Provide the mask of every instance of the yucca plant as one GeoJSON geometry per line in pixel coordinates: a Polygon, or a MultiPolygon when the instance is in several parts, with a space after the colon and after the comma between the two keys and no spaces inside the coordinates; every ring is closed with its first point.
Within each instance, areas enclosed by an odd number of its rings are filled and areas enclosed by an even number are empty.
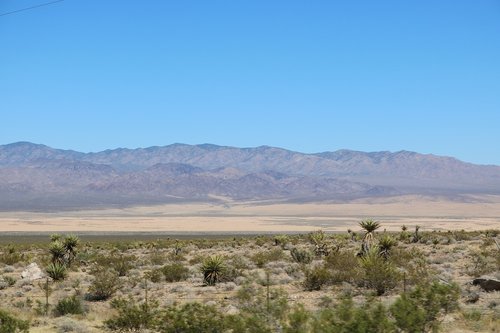
{"type": "Polygon", "coordinates": [[[56,262],[54,262],[49,265],[46,270],[47,273],[53,280],[58,281],[63,280],[67,277],[67,272],[66,268],[63,264],[56,262]]]}
{"type": "Polygon", "coordinates": [[[49,251],[52,256],[52,263],[58,263],[63,264],[64,262],[64,257],[66,253],[66,250],[63,244],[63,243],[58,240],[54,241],[50,244],[49,251]]]}
{"type": "Polygon", "coordinates": [[[226,269],[224,257],[217,255],[208,258],[204,261],[201,267],[201,270],[203,274],[205,284],[210,285],[214,285],[221,280],[226,269]]]}
{"type": "Polygon", "coordinates": [[[365,234],[363,238],[362,249],[362,253],[365,254],[369,252],[372,246],[374,237],[374,232],[380,227],[380,223],[371,219],[366,219],[362,221],[358,224],[362,227],[361,228],[365,230],[365,234]]]}
{"type": "Polygon", "coordinates": [[[79,243],[79,238],[75,235],[69,235],[64,238],[63,243],[62,243],[66,253],[68,266],[70,267],[74,258],[75,258],[76,254],[76,249],[79,243]]]}
{"type": "Polygon", "coordinates": [[[387,259],[389,255],[392,248],[397,244],[397,240],[392,237],[388,235],[384,235],[379,241],[379,252],[383,257],[387,259]]]}

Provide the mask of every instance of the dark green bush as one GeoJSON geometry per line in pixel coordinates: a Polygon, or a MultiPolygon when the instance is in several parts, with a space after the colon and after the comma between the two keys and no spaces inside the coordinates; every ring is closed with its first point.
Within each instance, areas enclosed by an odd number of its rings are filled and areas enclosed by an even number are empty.
{"type": "Polygon", "coordinates": [[[10,314],[5,311],[0,309],[0,333],[15,333],[19,332],[28,333],[29,329],[29,322],[15,318],[14,316],[10,314]]]}
{"type": "Polygon", "coordinates": [[[332,308],[322,310],[317,317],[313,318],[312,328],[312,332],[333,333],[388,333],[396,332],[394,324],[389,317],[386,308],[379,302],[370,301],[361,306],[356,306],[351,297],[347,296],[342,299],[337,305],[332,308]]]}
{"type": "Polygon", "coordinates": [[[214,307],[197,303],[186,303],[180,307],[174,306],[168,307],[160,320],[157,328],[163,333],[201,333],[220,333],[225,331],[225,324],[224,315],[214,307]]]}
{"type": "Polygon", "coordinates": [[[391,262],[387,260],[379,253],[378,249],[372,249],[364,256],[360,258],[360,265],[363,271],[362,283],[367,287],[376,291],[377,295],[382,295],[387,291],[396,287],[396,286],[401,279],[401,274],[396,269],[395,265],[391,262]]]}
{"type": "Polygon", "coordinates": [[[397,327],[404,332],[412,333],[432,331],[437,331],[439,324],[438,319],[440,315],[448,313],[458,308],[458,301],[460,293],[459,287],[454,284],[450,285],[446,285],[435,282],[433,284],[417,287],[413,292],[402,294],[390,308],[391,313],[395,320],[397,327]]]}
{"type": "Polygon", "coordinates": [[[1,255],[0,256],[0,262],[1,262],[7,265],[13,265],[19,262],[24,260],[24,254],[20,252],[19,251],[14,245],[8,244],[3,250],[1,255]]]}
{"type": "Polygon", "coordinates": [[[261,251],[254,254],[251,259],[255,263],[257,267],[262,268],[266,264],[273,261],[277,261],[283,259],[284,255],[283,250],[280,248],[276,248],[274,249],[265,251],[261,251]]]}
{"type": "Polygon", "coordinates": [[[54,312],[55,316],[63,316],[67,314],[83,314],[84,312],[84,308],[80,298],[79,298],[75,296],[71,296],[73,297],[68,297],[63,299],[58,302],[54,309],[54,312]]]}
{"type": "Polygon", "coordinates": [[[96,260],[96,264],[99,266],[106,267],[112,269],[118,273],[118,276],[126,276],[127,272],[134,267],[133,263],[135,263],[138,257],[131,255],[114,254],[109,256],[99,256],[96,260]]]}
{"type": "Polygon", "coordinates": [[[292,257],[295,262],[303,264],[307,264],[311,263],[313,259],[313,255],[308,251],[306,250],[302,250],[297,248],[293,248],[290,252],[290,253],[292,257]]]}
{"type": "Polygon", "coordinates": [[[107,269],[103,267],[95,268],[93,273],[94,277],[93,281],[89,287],[88,293],[86,296],[87,300],[96,301],[107,300],[120,288],[121,284],[117,272],[111,269],[107,269]]]}
{"type": "Polygon", "coordinates": [[[341,282],[353,283],[359,280],[362,273],[361,267],[359,261],[354,252],[350,251],[339,251],[339,252],[331,254],[325,257],[324,262],[324,267],[330,271],[330,282],[334,284],[343,283],[341,282]]]}
{"type": "Polygon", "coordinates": [[[321,266],[319,266],[305,271],[305,279],[303,283],[304,289],[308,291],[319,290],[326,284],[331,280],[331,276],[328,270],[321,266]]]}
{"type": "Polygon", "coordinates": [[[117,310],[118,314],[109,320],[105,321],[105,325],[111,330],[124,331],[141,331],[145,329],[154,329],[157,323],[160,314],[157,302],[152,302],[137,304],[136,305],[133,299],[127,299],[119,298],[111,301],[111,307],[117,310]]]}
{"type": "Polygon", "coordinates": [[[181,263],[174,263],[163,266],[161,269],[162,272],[166,281],[169,282],[173,282],[182,281],[187,279],[189,275],[189,269],[186,267],[181,263]]]}

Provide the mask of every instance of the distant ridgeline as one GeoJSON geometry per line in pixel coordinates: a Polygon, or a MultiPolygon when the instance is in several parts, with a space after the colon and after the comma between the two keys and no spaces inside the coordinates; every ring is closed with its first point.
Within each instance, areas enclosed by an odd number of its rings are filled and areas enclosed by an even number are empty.
{"type": "Polygon", "coordinates": [[[470,164],[451,158],[405,151],[368,153],[348,150],[308,154],[267,146],[252,148],[239,148],[206,144],[200,145],[173,144],[168,146],[131,149],[116,149],[93,153],[86,153],[51,148],[44,145],[21,142],[0,146],[0,210],[58,209],[179,202],[212,201],[224,196],[233,200],[269,200],[299,202],[334,200],[344,201],[358,198],[388,196],[404,194],[428,194],[455,197],[464,194],[500,194],[500,167],[470,164]]]}

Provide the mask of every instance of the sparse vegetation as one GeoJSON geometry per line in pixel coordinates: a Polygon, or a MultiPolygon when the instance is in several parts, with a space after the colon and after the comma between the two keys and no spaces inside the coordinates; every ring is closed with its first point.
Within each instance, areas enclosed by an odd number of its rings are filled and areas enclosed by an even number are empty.
{"type": "Polygon", "coordinates": [[[93,332],[96,321],[108,330],[123,332],[130,331],[175,332],[180,326],[183,332],[199,331],[230,332],[270,332],[305,333],[328,332],[455,332],[462,326],[474,331],[491,331],[500,324],[500,308],[494,295],[499,292],[488,293],[468,283],[474,278],[485,275],[499,277],[499,251],[492,232],[482,233],[461,231],[457,233],[418,231],[407,236],[386,231],[374,234],[380,227],[380,222],[364,221],[363,238],[353,237],[354,232],[334,235],[319,231],[301,235],[283,235],[236,238],[177,240],[168,239],[122,242],[97,242],[66,241],[70,236],[59,235],[40,245],[21,246],[16,244],[0,246],[0,287],[7,311],[3,310],[2,324],[17,325],[13,332],[26,332],[27,319],[49,331],[55,327],[59,332],[93,332]],[[50,278],[32,282],[20,277],[23,269],[31,262],[39,263],[50,278]],[[328,252],[317,254],[324,245],[328,252]]]}

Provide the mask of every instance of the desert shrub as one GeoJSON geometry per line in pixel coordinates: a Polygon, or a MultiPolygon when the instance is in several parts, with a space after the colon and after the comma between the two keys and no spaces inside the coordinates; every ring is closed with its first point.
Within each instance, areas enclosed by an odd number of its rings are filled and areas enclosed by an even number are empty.
{"type": "Polygon", "coordinates": [[[24,260],[24,254],[19,252],[17,248],[9,243],[3,250],[3,252],[0,256],[0,262],[1,262],[7,265],[13,265],[24,260]]]}
{"type": "Polygon", "coordinates": [[[84,312],[84,308],[81,299],[75,296],[70,296],[72,297],[67,297],[63,299],[58,302],[54,309],[54,315],[57,316],[63,316],[67,314],[83,314],[84,312]]]}
{"type": "Polygon", "coordinates": [[[157,323],[160,313],[157,302],[151,302],[138,304],[132,299],[127,299],[119,298],[111,301],[111,307],[119,312],[115,316],[105,322],[105,324],[109,329],[119,331],[141,331],[145,329],[154,329],[157,323]]]}
{"type": "Polygon", "coordinates": [[[120,288],[121,282],[116,271],[102,267],[93,270],[94,278],[88,290],[88,294],[86,296],[87,300],[96,301],[106,300],[113,296],[116,291],[120,288]]]}
{"type": "Polygon", "coordinates": [[[57,327],[57,332],[60,333],[74,332],[79,333],[85,333],[89,332],[87,326],[83,323],[79,321],[74,320],[70,318],[60,318],[62,319],[58,320],[57,327]]]}
{"type": "Polygon", "coordinates": [[[12,286],[16,283],[16,279],[11,276],[0,276],[0,282],[1,280],[5,281],[6,285],[10,287],[12,286]]]}
{"type": "Polygon", "coordinates": [[[351,251],[339,251],[339,252],[331,254],[325,257],[324,262],[324,267],[330,271],[330,282],[334,284],[345,282],[352,283],[359,280],[360,276],[362,272],[360,266],[359,261],[355,254],[351,251]]]}
{"type": "Polygon", "coordinates": [[[304,308],[303,304],[299,304],[292,309],[288,314],[283,329],[283,333],[297,333],[310,332],[310,321],[312,317],[312,314],[304,308]]]}
{"type": "Polygon", "coordinates": [[[107,267],[112,269],[117,272],[118,276],[126,276],[127,272],[134,267],[133,263],[137,260],[137,256],[129,255],[130,256],[119,254],[121,255],[114,254],[109,256],[99,256],[96,260],[96,264],[103,267],[107,267]]]}
{"type": "Polygon", "coordinates": [[[203,274],[203,279],[205,284],[210,285],[214,285],[222,280],[223,275],[226,270],[225,260],[222,256],[214,255],[216,256],[211,256],[205,259],[201,267],[201,271],[203,274]]]}
{"type": "Polygon", "coordinates": [[[279,331],[287,317],[289,306],[286,293],[281,289],[274,289],[270,290],[268,299],[266,294],[262,288],[257,288],[253,285],[249,284],[244,284],[238,291],[236,297],[241,312],[237,315],[227,317],[228,327],[234,332],[263,333],[270,333],[279,331]]]}
{"type": "Polygon", "coordinates": [[[456,241],[464,241],[469,240],[471,239],[471,235],[466,232],[467,231],[461,230],[459,231],[455,231],[453,232],[453,236],[456,241]]]}
{"type": "Polygon", "coordinates": [[[23,332],[28,333],[29,329],[29,322],[15,318],[14,316],[5,311],[0,309],[0,333],[10,333],[23,332]]]}
{"type": "Polygon", "coordinates": [[[163,278],[163,274],[161,269],[154,269],[145,273],[145,278],[146,278],[152,282],[154,283],[158,283],[161,282],[163,278]]]}
{"type": "Polygon", "coordinates": [[[289,236],[287,235],[276,235],[274,238],[274,242],[275,246],[283,246],[287,244],[290,240],[289,236]]]}
{"type": "Polygon", "coordinates": [[[458,300],[460,292],[458,286],[454,284],[450,285],[446,285],[435,282],[430,285],[420,286],[410,293],[405,293],[400,296],[391,307],[390,311],[395,320],[396,325],[401,331],[411,333],[434,331],[438,330],[439,324],[438,319],[440,315],[450,312],[458,308],[458,300]]]}
{"type": "Polygon", "coordinates": [[[360,265],[363,271],[362,280],[362,284],[371,289],[374,289],[378,295],[383,295],[388,290],[393,289],[401,278],[399,273],[393,263],[385,259],[376,249],[372,249],[364,256],[360,258],[360,265]]]}
{"type": "Polygon", "coordinates": [[[326,284],[330,281],[331,277],[330,273],[327,269],[322,266],[318,266],[305,271],[305,279],[303,283],[304,289],[308,291],[319,290],[326,284]]]}
{"type": "Polygon", "coordinates": [[[254,254],[251,258],[251,260],[255,263],[257,267],[262,268],[266,264],[270,262],[275,261],[281,260],[284,256],[282,249],[278,248],[266,251],[261,251],[254,254]]]}
{"type": "Polygon", "coordinates": [[[471,276],[476,277],[493,272],[497,269],[497,263],[500,257],[497,252],[495,256],[489,251],[483,250],[481,251],[475,251],[471,252],[470,257],[470,261],[467,265],[466,269],[466,273],[471,276]]]}
{"type": "Polygon", "coordinates": [[[61,263],[57,262],[54,262],[50,264],[49,265],[46,269],[47,274],[54,280],[57,281],[64,280],[67,276],[67,270],[65,265],[61,263]]]}
{"type": "Polygon", "coordinates": [[[355,305],[351,297],[346,296],[336,305],[332,308],[328,308],[321,311],[317,317],[313,318],[313,332],[332,333],[342,332],[357,333],[389,333],[396,332],[394,325],[389,316],[386,308],[379,302],[370,301],[363,305],[359,306],[355,305]]]}
{"type": "Polygon", "coordinates": [[[176,333],[180,332],[185,333],[197,333],[201,332],[208,333],[217,333],[224,332],[225,328],[225,319],[223,314],[214,307],[197,303],[187,303],[179,307],[173,306],[167,308],[164,315],[160,319],[157,327],[160,332],[165,333],[176,333]]]}
{"type": "Polygon", "coordinates": [[[294,261],[298,263],[304,264],[308,264],[312,262],[313,258],[312,254],[308,251],[306,250],[302,250],[297,248],[293,248],[290,252],[291,255],[294,261]]]}
{"type": "Polygon", "coordinates": [[[162,272],[166,281],[169,282],[174,282],[186,280],[189,275],[189,269],[182,264],[180,263],[173,263],[163,266],[161,269],[162,272]]]}

